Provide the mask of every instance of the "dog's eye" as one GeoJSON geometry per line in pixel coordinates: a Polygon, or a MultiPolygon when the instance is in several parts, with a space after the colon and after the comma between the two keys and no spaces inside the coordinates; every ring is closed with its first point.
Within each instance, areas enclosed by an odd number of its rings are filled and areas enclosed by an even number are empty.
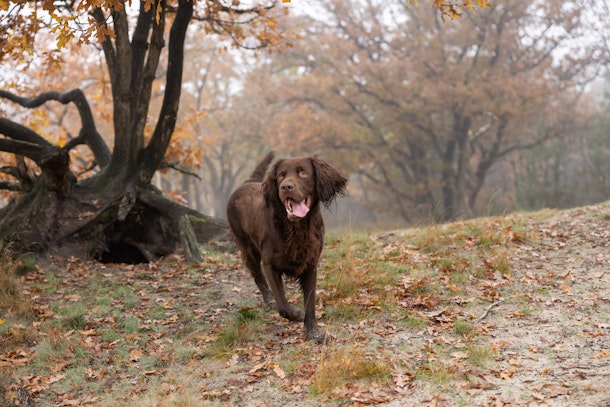
{"type": "Polygon", "coordinates": [[[305,170],[303,169],[299,169],[298,172],[299,177],[304,178],[305,178],[309,177],[309,173],[305,170]]]}

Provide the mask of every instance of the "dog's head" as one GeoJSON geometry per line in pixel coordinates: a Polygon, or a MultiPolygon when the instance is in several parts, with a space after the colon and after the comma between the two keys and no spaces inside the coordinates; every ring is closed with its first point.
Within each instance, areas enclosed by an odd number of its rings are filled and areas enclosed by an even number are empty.
{"type": "Polygon", "coordinates": [[[328,207],[338,195],[344,195],[347,182],[347,178],[323,160],[316,158],[286,158],[278,161],[270,170],[263,184],[263,192],[268,206],[283,207],[289,220],[296,221],[304,218],[321,203],[328,207]]]}

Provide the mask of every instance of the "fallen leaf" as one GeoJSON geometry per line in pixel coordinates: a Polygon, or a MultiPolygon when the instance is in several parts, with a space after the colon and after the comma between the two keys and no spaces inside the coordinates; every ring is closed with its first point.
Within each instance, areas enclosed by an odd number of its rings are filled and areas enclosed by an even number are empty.
{"type": "Polygon", "coordinates": [[[408,387],[413,378],[413,375],[412,375],[408,373],[403,374],[401,373],[394,377],[394,382],[395,386],[394,390],[398,393],[402,394],[406,394],[406,390],[408,387]]]}
{"type": "Polygon", "coordinates": [[[610,350],[604,349],[604,350],[597,352],[594,356],[595,359],[606,358],[610,358],[610,350]]]}
{"type": "Polygon", "coordinates": [[[605,334],[603,332],[599,331],[596,331],[592,332],[585,332],[579,335],[581,337],[595,338],[598,337],[605,336],[605,334]]]}
{"type": "Polygon", "coordinates": [[[234,354],[229,360],[228,362],[227,360],[227,365],[229,366],[233,366],[237,364],[239,360],[239,356],[236,354],[234,354]]]}
{"type": "Polygon", "coordinates": [[[455,292],[460,292],[462,291],[461,288],[451,283],[446,286],[448,287],[450,291],[455,292]]]}
{"type": "Polygon", "coordinates": [[[274,363],[273,369],[275,373],[280,379],[284,379],[285,377],[286,376],[284,371],[279,365],[275,364],[274,363]]]}
{"type": "Polygon", "coordinates": [[[53,376],[42,378],[41,380],[42,382],[47,384],[50,385],[57,382],[61,381],[62,379],[66,377],[66,374],[58,374],[53,376]]]}
{"type": "Polygon", "coordinates": [[[521,318],[525,316],[523,312],[518,310],[513,312],[512,312],[506,315],[507,318],[521,318]]]}
{"type": "Polygon", "coordinates": [[[254,366],[249,372],[250,375],[259,376],[261,376],[264,369],[266,369],[268,362],[265,361],[254,366]]]}
{"type": "Polygon", "coordinates": [[[543,401],[547,398],[544,395],[536,391],[531,391],[531,393],[532,397],[540,401],[543,401]]]}
{"type": "Polygon", "coordinates": [[[501,371],[497,373],[499,377],[505,380],[512,378],[512,377],[517,371],[513,369],[505,371],[501,371]]]}
{"type": "Polygon", "coordinates": [[[451,357],[455,359],[467,359],[469,355],[465,352],[458,351],[456,352],[451,353],[451,357]]]}
{"type": "Polygon", "coordinates": [[[540,351],[537,347],[533,345],[529,345],[529,347],[528,348],[530,352],[535,353],[540,353],[540,351]]]}
{"type": "Polygon", "coordinates": [[[129,355],[129,359],[131,362],[135,362],[139,361],[143,354],[142,350],[138,349],[134,349],[130,351],[129,355]]]}
{"type": "Polygon", "coordinates": [[[449,308],[444,308],[440,310],[436,310],[428,313],[425,315],[430,319],[437,318],[443,314],[449,308]]]}
{"type": "Polygon", "coordinates": [[[602,390],[598,388],[591,384],[584,384],[582,387],[583,390],[588,391],[595,392],[597,393],[602,391],[602,390]]]}
{"type": "Polygon", "coordinates": [[[545,383],[539,388],[534,390],[540,394],[545,398],[555,398],[562,395],[570,394],[570,390],[564,386],[554,383],[545,383]]]}

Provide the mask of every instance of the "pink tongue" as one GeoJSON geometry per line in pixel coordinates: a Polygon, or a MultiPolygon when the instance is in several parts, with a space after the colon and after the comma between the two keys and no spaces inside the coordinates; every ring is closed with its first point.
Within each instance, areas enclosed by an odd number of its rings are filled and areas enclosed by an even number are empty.
{"type": "Polygon", "coordinates": [[[294,201],[292,201],[292,214],[296,216],[301,218],[308,214],[309,209],[305,203],[305,201],[302,201],[298,203],[294,201]]]}

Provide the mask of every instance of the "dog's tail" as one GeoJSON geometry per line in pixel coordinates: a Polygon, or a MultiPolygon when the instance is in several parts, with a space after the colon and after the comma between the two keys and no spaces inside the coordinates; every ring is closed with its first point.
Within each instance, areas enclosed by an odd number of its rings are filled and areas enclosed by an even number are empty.
{"type": "Polygon", "coordinates": [[[254,170],[250,176],[245,182],[262,182],[266,172],[269,165],[272,161],[275,155],[273,151],[270,151],[265,157],[257,166],[254,170]]]}

